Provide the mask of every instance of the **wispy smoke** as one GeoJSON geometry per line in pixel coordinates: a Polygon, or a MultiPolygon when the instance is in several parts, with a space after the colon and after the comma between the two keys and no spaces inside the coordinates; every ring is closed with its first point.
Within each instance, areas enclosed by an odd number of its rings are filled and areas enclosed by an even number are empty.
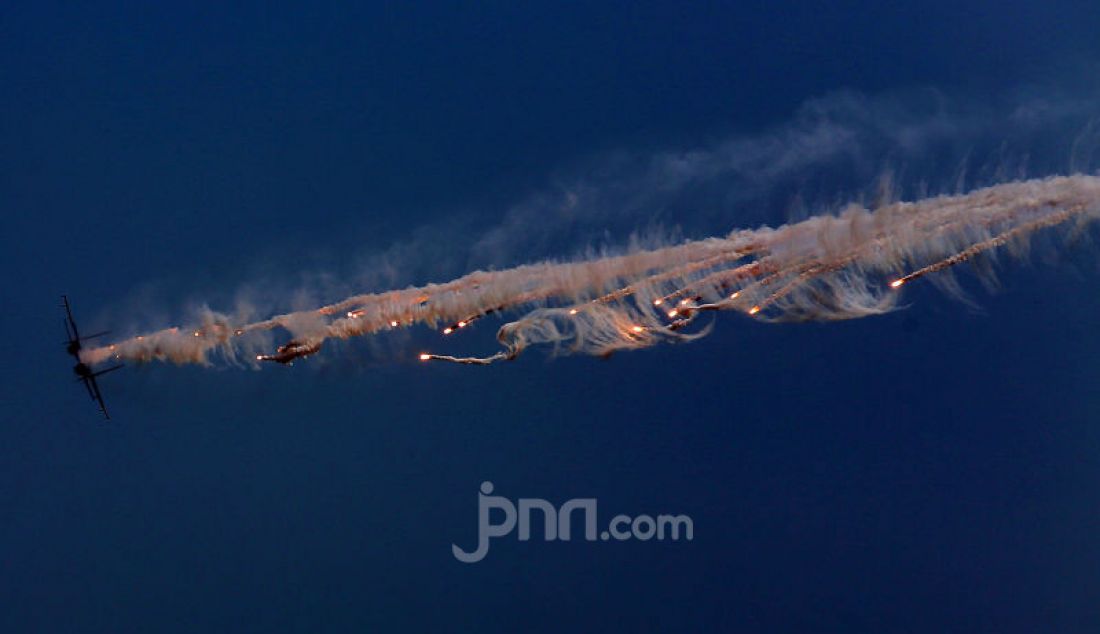
{"type": "Polygon", "coordinates": [[[1006,246],[1023,252],[1034,234],[1057,227],[1070,232],[1087,227],[1100,217],[1100,177],[1077,175],[1007,183],[955,196],[939,196],[911,203],[895,203],[871,209],[852,204],[838,215],[821,215],[775,228],[734,231],[726,236],[570,262],[524,265],[495,272],[477,271],[447,283],[353,296],[329,305],[244,324],[213,312],[195,329],[171,328],[81,353],[83,361],[93,364],[115,359],[204,363],[215,350],[232,359],[253,333],[282,329],[293,337],[273,353],[257,355],[256,359],[286,362],[317,352],[326,340],[368,336],[416,325],[443,326],[443,335],[454,334],[490,314],[520,314],[519,318],[499,328],[498,339],[505,350],[489,357],[469,358],[423,353],[422,359],[481,364],[514,358],[529,346],[547,344],[576,353],[603,354],[698,336],[685,333],[701,312],[727,310],[774,321],[851,319],[890,311],[902,286],[1006,246]]]}
{"type": "MultiPolygon", "coordinates": [[[[1089,96],[1055,97],[1052,91],[1023,91],[989,101],[951,99],[932,89],[874,98],[844,91],[805,103],[788,123],[754,134],[733,136],[694,148],[651,152],[612,152],[579,161],[553,175],[542,189],[507,208],[498,222],[486,231],[471,219],[486,216],[455,210],[442,225],[423,226],[385,252],[358,257],[353,275],[294,273],[301,282],[292,293],[281,280],[247,286],[223,314],[197,304],[195,326],[119,343],[108,355],[104,348],[89,357],[94,362],[117,354],[121,345],[132,358],[166,358],[179,362],[206,362],[215,349],[228,359],[252,360],[278,341],[262,334],[278,327],[300,343],[364,334],[419,323],[456,325],[492,311],[535,311],[501,330],[508,356],[529,343],[550,342],[590,353],[650,343],[655,338],[684,338],[685,328],[668,329],[661,311],[641,310],[637,301],[658,299],[673,286],[687,287],[759,253],[740,254],[738,243],[716,247],[741,255],[727,262],[654,281],[652,276],[697,262],[715,243],[680,236],[706,236],[716,228],[751,227],[810,218],[794,227],[823,227],[850,201],[874,219],[894,200],[927,198],[1030,177],[1092,171],[1100,144],[1099,101],[1089,96]],[[550,277],[468,295],[461,302],[435,295],[469,278],[501,280],[518,270],[550,277]],[[686,244],[710,245],[692,255],[679,254],[651,268],[623,271],[607,264],[647,253],[676,253],[686,244]],[[627,287],[629,302],[610,302],[565,322],[540,318],[627,287]],[[454,276],[468,270],[488,271],[443,284],[370,295],[360,293],[454,276]],[[511,268],[521,263],[563,254],[567,263],[511,268]],[[313,307],[341,296],[360,298],[331,305],[327,314],[313,307]],[[396,308],[385,301],[418,301],[426,292],[432,300],[396,308]],[[164,347],[167,340],[191,333],[186,345],[164,347]],[[290,311],[271,321],[260,318],[275,311],[290,311]],[[355,318],[341,315],[347,310],[364,312],[355,318]],[[575,275],[569,285],[554,276],[575,275]]],[[[720,288],[703,282],[692,303],[713,304],[724,290],[741,289],[736,305],[747,312],[766,299],[758,318],[850,317],[888,310],[893,299],[873,277],[908,266],[929,266],[1040,218],[1024,213],[993,220],[972,209],[952,219],[947,235],[923,233],[898,222],[872,244],[891,250],[885,264],[870,264],[867,253],[832,271],[817,270],[826,263],[821,253],[795,258],[812,268],[796,273],[789,263],[772,272],[720,288]],[[767,299],[778,281],[795,285],[781,296],[767,299]]],[[[1074,208],[1073,218],[1093,218],[1092,196],[1058,191],[1059,209],[1074,208]]],[[[774,262],[787,247],[776,241],[761,252],[774,262]]],[[[768,229],[734,234],[757,240],[778,232],[768,229]]],[[[815,240],[852,242],[830,230],[815,240]]],[[[1078,178],[1075,187],[1090,189],[1092,180],[1078,178]]],[[[1015,209],[1016,201],[1004,200],[1005,209],[1015,209]]]]}
{"type": "Polygon", "coordinates": [[[557,177],[547,189],[509,208],[500,224],[471,240],[472,267],[515,264],[528,258],[566,252],[574,245],[620,240],[641,226],[675,227],[689,235],[709,235],[716,227],[767,224],[834,208],[853,200],[952,193],[1018,178],[1090,171],[1100,139],[1094,120],[1100,113],[1100,100],[1092,98],[1060,98],[1034,91],[1005,97],[992,104],[951,99],[930,89],[874,98],[846,91],[806,102],[790,121],[758,134],[734,136],[704,146],[651,153],[617,152],[584,160],[557,177]]]}

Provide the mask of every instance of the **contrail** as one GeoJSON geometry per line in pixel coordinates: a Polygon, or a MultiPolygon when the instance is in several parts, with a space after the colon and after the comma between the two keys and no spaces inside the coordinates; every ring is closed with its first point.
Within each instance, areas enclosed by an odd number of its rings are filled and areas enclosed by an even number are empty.
{"type": "Polygon", "coordinates": [[[1081,174],[1010,182],[956,195],[890,204],[871,209],[853,203],[836,215],[821,215],[783,226],[734,231],[725,236],[573,262],[547,262],[491,272],[477,271],[446,283],[354,296],[317,309],[284,314],[253,323],[234,323],[228,316],[210,313],[202,323],[189,328],[173,327],[81,352],[81,361],[92,366],[112,359],[207,364],[213,352],[236,357],[251,334],[280,328],[293,338],[271,354],[256,359],[286,362],[318,351],[326,339],[373,335],[424,324],[450,335],[493,313],[518,315],[496,334],[503,350],[485,357],[461,357],[421,352],[419,359],[481,365],[514,358],[532,345],[553,345],[558,351],[599,355],[699,337],[706,332],[688,328],[702,312],[730,310],[768,321],[841,320],[885,313],[894,308],[904,285],[1002,247],[1024,251],[1034,234],[1054,230],[1060,237],[1081,230],[1100,216],[1100,178],[1081,174]]]}

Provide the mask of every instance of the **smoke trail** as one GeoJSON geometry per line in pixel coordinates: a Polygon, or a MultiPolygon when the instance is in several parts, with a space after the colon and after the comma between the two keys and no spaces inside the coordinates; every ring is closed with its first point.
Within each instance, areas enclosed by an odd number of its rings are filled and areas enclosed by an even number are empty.
{"type": "Polygon", "coordinates": [[[293,338],[273,353],[256,359],[285,362],[317,352],[326,339],[368,336],[421,324],[440,328],[448,336],[493,313],[520,315],[500,328],[497,337],[504,350],[483,358],[424,353],[419,358],[481,365],[513,358],[532,345],[550,345],[560,352],[598,354],[696,338],[706,333],[689,329],[701,312],[731,310],[767,321],[838,320],[880,314],[894,309],[902,286],[1005,246],[1022,253],[1035,233],[1060,227],[1061,235],[1082,229],[1100,216],[1100,177],[1077,175],[1004,183],[965,194],[889,204],[872,210],[853,203],[836,215],[823,215],[783,226],[734,231],[725,236],[573,262],[545,262],[492,272],[478,271],[446,283],[356,296],[312,310],[294,312],[251,323],[233,323],[230,317],[210,311],[197,327],[167,329],[82,352],[82,361],[93,365],[112,359],[207,364],[212,353],[235,359],[251,336],[276,329],[288,331],[293,338]]]}

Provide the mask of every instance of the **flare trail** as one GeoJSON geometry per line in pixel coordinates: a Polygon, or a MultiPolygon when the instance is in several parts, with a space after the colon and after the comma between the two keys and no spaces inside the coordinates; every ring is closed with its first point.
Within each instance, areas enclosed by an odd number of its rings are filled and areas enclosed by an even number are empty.
{"type": "Polygon", "coordinates": [[[574,262],[532,264],[495,272],[477,271],[447,283],[355,296],[314,310],[283,314],[252,323],[233,323],[231,317],[212,313],[195,327],[166,329],[80,352],[82,362],[92,365],[115,359],[138,361],[162,360],[180,363],[208,363],[212,352],[234,357],[251,334],[280,328],[294,337],[274,354],[257,357],[284,362],[316,352],[326,339],[364,336],[421,324],[442,328],[448,336],[493,313],[518,315],[497,332],[502,351],[483,358],[423,353],[419,358],[469,364],[486,364],[514,358],[531,345],[548,344],[564,352],[598,354],[700,337],[706,332],[685,329],[703,311],[731,310],[769,321],[838,320],[880,314],[894,309],[902,286],[1002,247],[1025,249],[1033,235],[1043,230],[1062,236],[1084,227],[1100,217],[1100,177],[1075,175],[1004,183],[959,195],[934,197],[914,202],[899,202],[872,209],[853,204],[835,215],[823,215],[780,227],[733,231],[725,236],[574,262]]]}

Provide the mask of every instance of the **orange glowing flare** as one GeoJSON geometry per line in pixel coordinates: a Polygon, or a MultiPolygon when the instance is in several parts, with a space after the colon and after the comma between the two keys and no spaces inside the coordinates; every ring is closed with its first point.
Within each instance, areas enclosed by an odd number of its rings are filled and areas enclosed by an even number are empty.
{"type": "Polygon", "coordinates": [[[397,327],[398,325],[398,321],[394,320],[390,322],[390,326],[393,327],[397,327]]]}
{"type": "Polygon", "coordinates": [[[448,335],[452,333],[454,329],[450,327],[447,327],[442,331],[444,335],[448,335]]]}
{"type": "Polygon", "coordinates": [[[665,300],[661,299],[657,299],[653,302],[655,306],[660,306],[663,302],[665,300]]]}
{"type": "Polygon", "coordinates": [[[570,315],[576,315],[578,312],[578,310],[576,309],[571,309],[569,312],[570,315]]]}
{"type": "Polygon", "coordinates": [[[460,328],[464,328],[467,324],[467,322],[465,321],[460,321],[457,323],[457,327],[460,328]]]}
{"type": "Polygon", "coordinates": [[[760,306],[754,306],[747,312],[751,315],[754,315],[760,312],[761,309],[760,306]]]}
{"type": "Polygon", "coordinates": [[[633,328],[632,326],[632,331],[636,333],[640,333],[644,331],[644,328],[640,326],[634,326],[633,328]]]}
{"type": "Polygon", "coordinates": [[[423,353],[419,355],[419,359],[422,361],[427,361],[431,359],[431,355],[427,353],[423,353]]]}
{"type": "Polygon", "coordinates": [[[676,310],[672,310],[667,313],[668,318],[673,318],[677,316],[678,315],[678,311],[676,310]]]}
{"type": "Polygon", "coordinates": [[[904,284],[906,280],[902,279],[898,279],[891,282],[890,285],[891,288],[898,288],[904,284]]]}
{"type": "Polygon", "coordinates": [[[740,293],[740,291],[737,291],[730,295],[730,299],[736,299],[739,297],[740,293]]]}

